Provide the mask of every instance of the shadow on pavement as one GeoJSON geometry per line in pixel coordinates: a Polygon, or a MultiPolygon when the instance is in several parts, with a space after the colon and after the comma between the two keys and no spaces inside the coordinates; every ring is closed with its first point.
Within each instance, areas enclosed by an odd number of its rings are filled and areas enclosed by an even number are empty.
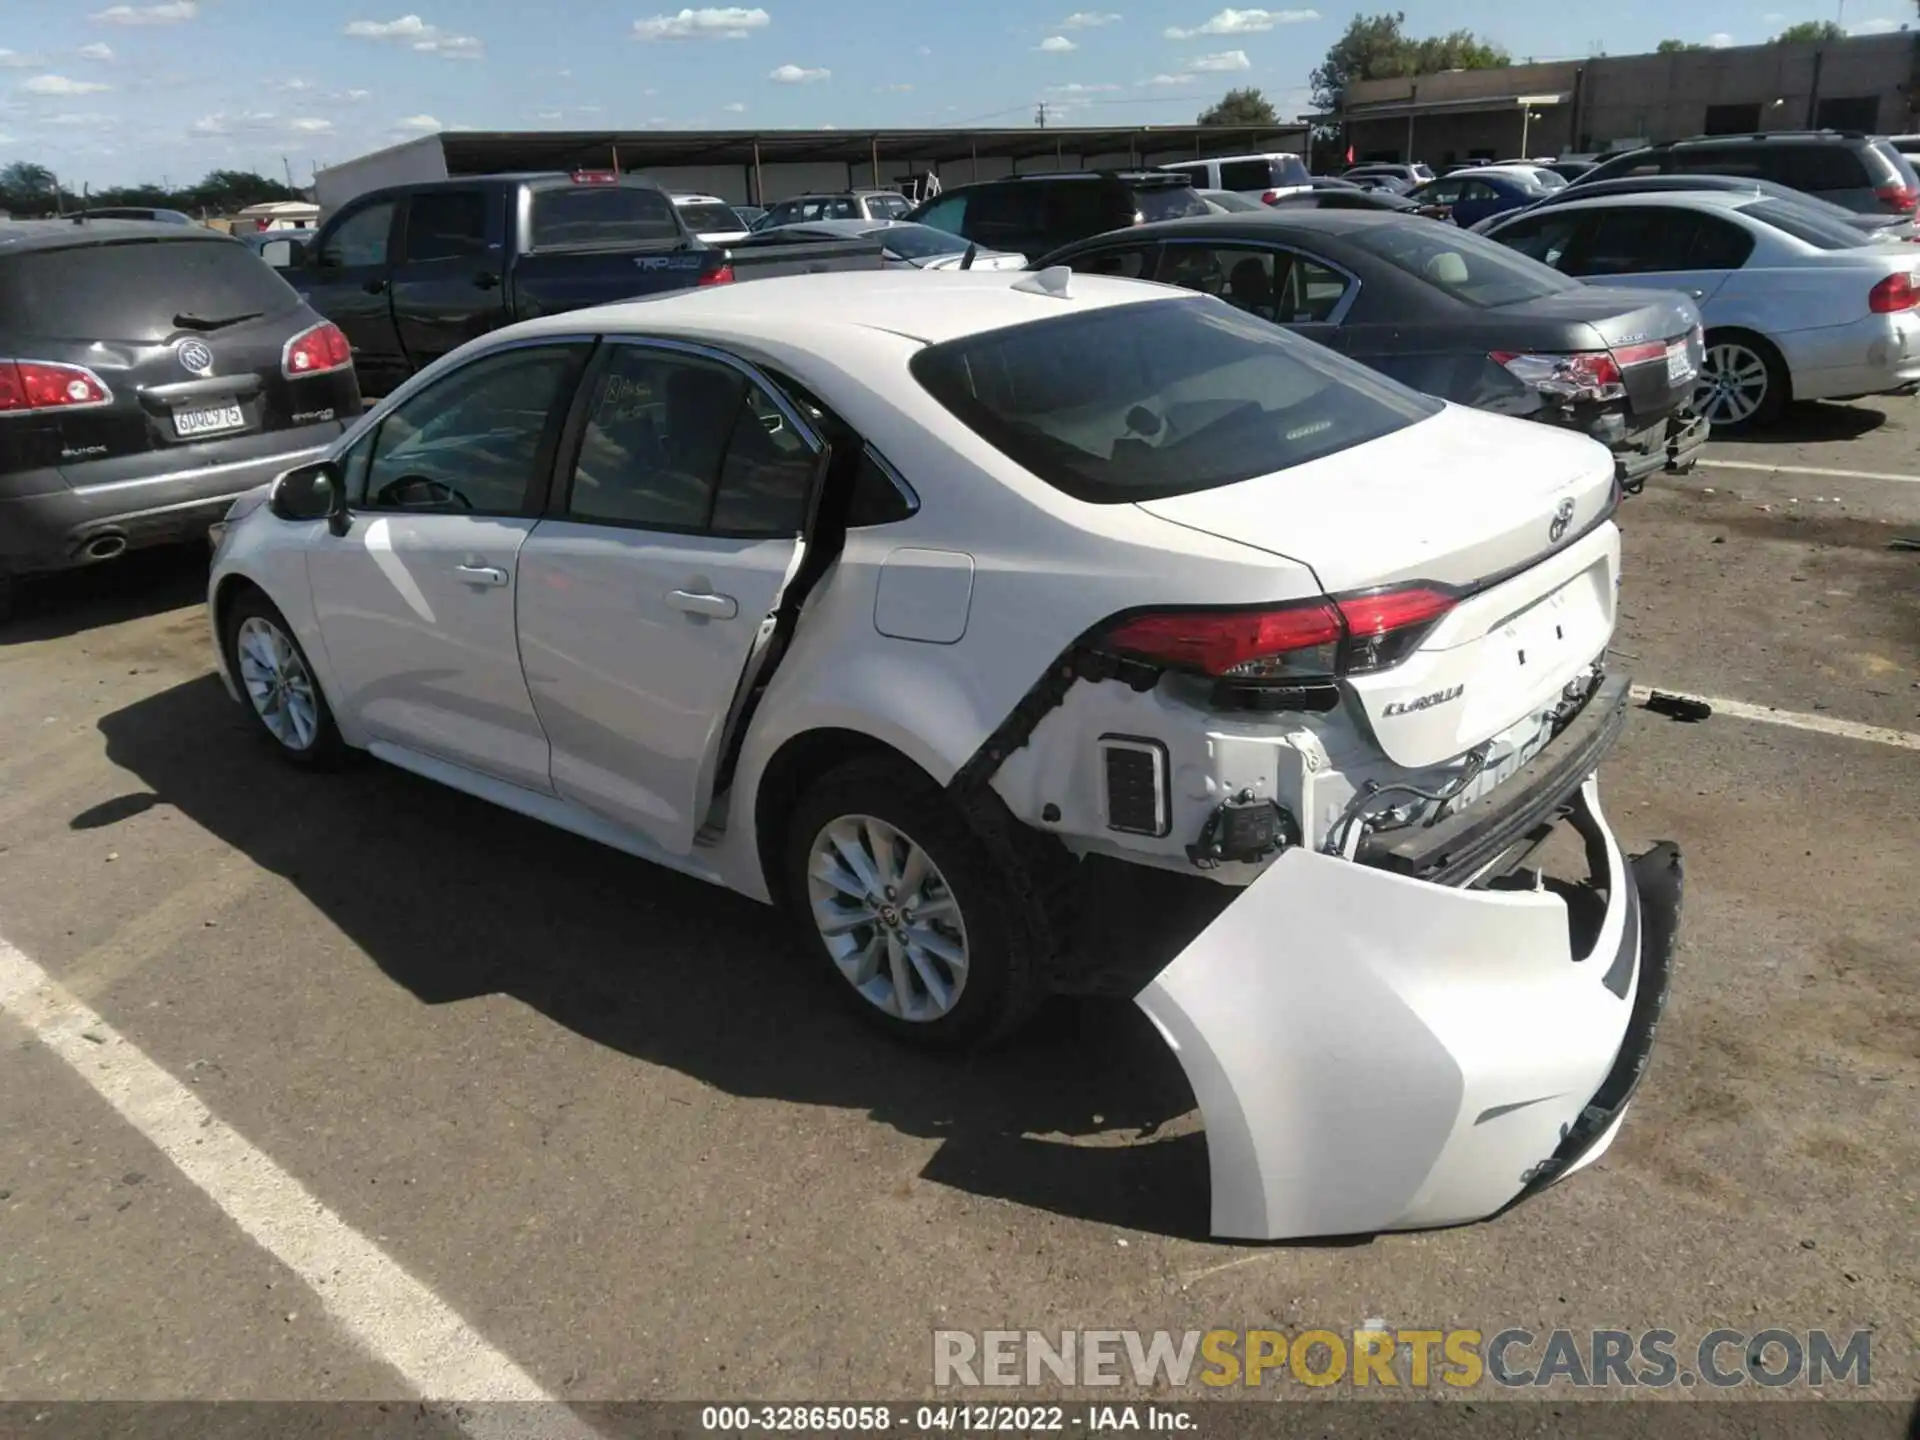
{"type": "Polygon", "coordinates": [[[0,646],[57,639],[205,602],[210,556],[205,544],[171,546],[133,552],[118,559],[63,572],[16,579],[11,618],[0,609],[0,646]]]}
{"type": "MultiPolygon", "coordinates": [[[[1204,1238],[1209,1224],[1205,1140],[1196,1127],[1155,1139],[1194,1105],[1177,1060],[1129,1001],[1056,1002],[1029,1033],[997,1053],[967,1057],[923,1056],[868,1030],[802,958],[778,912],[370,761],[327,776],[298,771],[277,760],[211,674],[136,703],[101,720],[109,758],[194,822],[293,884],[390,977],[427,1005],[503,992],[595,1042],[734,1094],[861,1110],[909,1135],[943,1140],[924,1178],[968,1192],[1143,1231],[1204,1238]]],[[[1213,907],[1182,877],[1161,897],[1126,868],[1128,896],[1101,896],[1094,945],[1118,936],[1174,951],[1213,907]]],[[[132,794],[74,818],[78,827],[106,826],[156,801],[132,794]]]]}
{"type": "Polygon", "coordinates": [[[1741,444],[1803,444],[1851,441],[1871,433],[1887,423],[1888,416],[1880,409],[1840,402],[1798,402],[1788,406],[1775,423],[1736,437],[1741,444]]]}

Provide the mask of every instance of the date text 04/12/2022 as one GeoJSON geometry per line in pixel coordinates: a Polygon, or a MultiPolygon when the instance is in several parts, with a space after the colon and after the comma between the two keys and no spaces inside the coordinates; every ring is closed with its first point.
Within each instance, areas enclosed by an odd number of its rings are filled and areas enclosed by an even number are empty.
{"type": "Polygon", "coordinates": [[[1151,1404],[1003,1405],[956,1402],[915,1406],[869,1405],[723,1405],[703,1407],[700,1418],[702,1431],[774,1434],[861,1431],[878,1433],[896,1429],[918,1433],[1001,1433],[1024,1434],[1072,1431],[1188,1431],[1197,1427],[1196,1417],[1184,1410],[1151,1404]]]}

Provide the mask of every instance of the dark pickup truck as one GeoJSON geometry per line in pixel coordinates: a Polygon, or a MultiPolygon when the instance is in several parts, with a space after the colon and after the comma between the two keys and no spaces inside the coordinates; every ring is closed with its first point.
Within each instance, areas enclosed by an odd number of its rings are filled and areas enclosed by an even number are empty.
{"type": "Polygon", "coordinates": [[[406,184],[370,191],[345,204],[321,227],[283,275],[317,311],[347,333],[361,385],[368,395],[383,395],[419,369],[477,336],[515,321],[684,288],[811,271],[883,268],[883,250],[878,240],[761,241],[718,247],[700,242],[686,227],[667,192],[642,177],[586,171],[563,174],[484,176],[406,184]]]}

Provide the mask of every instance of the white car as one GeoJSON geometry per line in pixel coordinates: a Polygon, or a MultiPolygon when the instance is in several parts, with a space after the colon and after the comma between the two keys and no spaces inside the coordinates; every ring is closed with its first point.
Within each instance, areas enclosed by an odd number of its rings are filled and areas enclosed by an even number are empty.
{"type": "Polygon", "coordinates": [[[872,1021],[906,1039],[951,1045],[1003,1034],[1066,976],[1075,859],[1098,853],[1235,887],[1217,919],[1137,995],[1188,1073],[1209,1133],[1215,1231],[1248,1238],[1339,1234],[1479,1219],[1589,1160],[1610,1141],[1647,1055],[1665,989],[1679,895],[1678,853],[1663,845],[1630,863],[1600,813],[1593,773],[1624,720],[1627,679],[1606,673],[1620,554],[1612,457],[1585,437],[1434,401],[1208,296],[1053,268],[1039,273],[848,273],[778,278],[538,319],[488,334],[429,367],[373,409],[329,454],[237,502],[219,534],[208,599],[222,677],[284,756],[318,766],[352,749],[787,910],[835,988],[872,1021]],[[1523,863],[1562,820],[1583,840],[1590,882],[1564,893],[1523,863]]]}
{"type": "Polygon", "coordinates": [[[1705,324],[1705,355],[1695,405],[1717,431],[1732,432],[1766,425],[1792,400],[1846,399],[1920,389],[1920,252],[1909,242],[1882,240],[1802,204],[1769,197],[1714,191],[1663,191],[1567,200],[1493,221],[1484,234],[1588,284],[1683,290],[1696,302],[1705,324]]]}
{"type": "Polygon", "coordinates": [[[708,244],[731,244],[745,239],[750,232],[749,227],[725,200],[711,194],[674,193],[670,197],[684,222],[697,238],[708,244]]]}

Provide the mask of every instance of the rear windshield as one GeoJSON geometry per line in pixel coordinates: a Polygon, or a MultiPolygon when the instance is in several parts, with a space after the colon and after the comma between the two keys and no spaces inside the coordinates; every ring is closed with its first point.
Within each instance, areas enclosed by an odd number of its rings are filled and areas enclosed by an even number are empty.
{"type": "Polygon", "coordinates": [[[1390,225],[1356,227],[1346,236],[1348,242],[1429,283],[1455,299],[1475,307],[1488,308],[1516,304],[1579,287],[1580,283],[1491,239],[1443,225],[1390,225]]]}
{"type": "Polygon", "coordinates": [[[1911,189],[1920,186],[1920,171],[1915,170],[1911,157],[1895,142],[1885,139],[1876,139],[1868,146],[1883,164],[1884,170],[1891,173],[1875,177],[1875,186],[1890,181],[1911,189]]]}
{"type": "Polygon", "coordinates": [[[677,207],[688,228],[696,233],[739,232],[746,228],[737,215],[729,206],[721,203],[681,202],[677,207]]]}
{"type": "Polygon", "coordinates": [[[585,185],[536,191],[533,202],[531,246],[541,249],[619,248],[627,245],[676,240],[684,235],[669,197],[659,190],[633,186],[585,185]]]}
{"type": "Polygon", "coordinates": [[[888,252],[908,260],[932,258],[962,252],[967,243],[949,233],[919,223],[896,223],[877,227],[862,232],[863,238],[877,239],[888,252]]]}
{"type": "Polygon", "coordinates": [[[1788,201],[1768,199],[1739,206],[1740,212],[1774,227],[1803,242],[1828,251],[1851,249],[1874,243],[1870,234],[1805,206],[1788,201]]]}
{"type": "Polygon", "coordinates": [[[922,350],[910,364],[917,381],[957,418],[1013,461],[1070,496],[1094,503],[1123,503],[1206,490],[1296,466],[1390,434],[1437,412],[1441,405],[1330,351],[1208,297],[1119,305],[969,336],[922,350]]]}
{"type": "Polygon", "coordinates": [[[1212,214],[1200,194],[1191,185],[1140,185],[1132,188],[1132,200],[1145,223],[1212,214]]]}
{"type": "Polygon", "coordinates": [[[141,239],[18,253],[0,260],[0,314],[8,329],[48,337],[158,341],[176,334],[185,327],[174,317],[184,315],[210,320],[292,312],[301,304],[299,297],[270,267],[241,242],[211,235],[203,239],[141,239]]]}

